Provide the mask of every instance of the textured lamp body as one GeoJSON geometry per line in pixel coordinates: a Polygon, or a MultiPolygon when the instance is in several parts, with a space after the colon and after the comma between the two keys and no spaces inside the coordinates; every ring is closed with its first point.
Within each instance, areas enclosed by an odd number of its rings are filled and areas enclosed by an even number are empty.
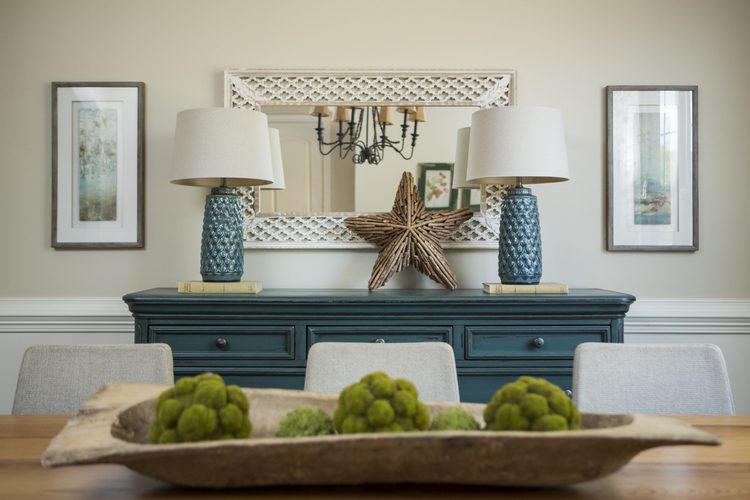
{"type": "Polygon", "coordinates": [[[228,282],[239,281],[243,273],[244,264],[243,253],[243,239],[241,206],[239,197],[231,187],[218,187],[212,189],[211,194],[207,195],[205,205],[201,249],[201,258],[200,271],[204,281],[217,282],[228,282]]]}
{"type": "Polygon", "coordinates": [[[538,284],[542,274],[542,259],[539,216],[536,196],[532,195],[530,189],[522,187],[515,187],[510,189],[502,204],[499,243],[499,276],[502,283],[513,284],[538,284]]]}

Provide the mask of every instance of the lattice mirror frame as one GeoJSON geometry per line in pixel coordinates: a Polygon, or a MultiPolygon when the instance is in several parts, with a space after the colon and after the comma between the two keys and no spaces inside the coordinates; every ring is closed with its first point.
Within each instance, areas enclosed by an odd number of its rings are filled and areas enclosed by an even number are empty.
{"type": "MultiPolygon", "coordinates": [[[[225,107],[257,109],[270,105],[350,105],[354,104],[381,105],[470,106],[481,108],[512,105],[515,100],[515,72],[510,70],[418,71],[319,71],[232,69],[224,71],[225,107]]],[[[241,188],[244,219],[244,248],[372,248],[372,244],[364,241],[345,227],[343,215],[288,216],[281,214],[255,216],[254,188],[241,188]]],[[[465,223],[452,235],[441,244],[446,248],[469,248],[496,247],[500,206],[505,186],[488,186],[483,195],[483,211],[465,223]]]]}

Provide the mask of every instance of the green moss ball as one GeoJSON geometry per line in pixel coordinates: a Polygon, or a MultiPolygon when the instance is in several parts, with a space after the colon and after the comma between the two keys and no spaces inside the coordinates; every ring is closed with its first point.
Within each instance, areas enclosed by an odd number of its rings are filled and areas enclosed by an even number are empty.
{"type": "Polygon", "coordinates": [[[570,398],[557,386],[542,378],[523,376],[514,382],[507,384],[497,391],[485,408],[484,415],[487,430],[555,431],[580,429],[581,425],[580,413],[570,398]]]}
{"type": "Polygon", "coordinates": [[[149,437],[151,442],[164,444],[219,439],[228,439],[245,438],[249,436],[252,428],[248,415],[249,404],[243,391],[236,385],[226,386],[220,375],[205,373],[194,377],[188,377],[178,380],[173,387],[161,393],[156,401],[154,418],[150,428],[149,437]]]}
{"type": "Polygon", "coordinates": [[[345,433],[422,431],[429,427],[430,416],[426,406],[418,398],[418,392],[414,384],[405,379],[393,379],[384,372],[373,372],[362,377],[359,382],[350,385],[341,391],[333,418],[333,425],[336,432],[345,433]]]}

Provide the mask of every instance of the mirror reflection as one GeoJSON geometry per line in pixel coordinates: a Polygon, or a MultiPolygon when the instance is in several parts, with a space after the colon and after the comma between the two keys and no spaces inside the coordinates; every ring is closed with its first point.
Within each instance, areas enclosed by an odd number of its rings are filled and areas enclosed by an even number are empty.
{"type": "MultiPolygon", "coordinates": [[[[340,149],[323,156],[319,151],[317,126],[318,118],[311,106],[269,106],[261,108],[269,116],[269,126],[279,130],[285,181],[285,188],[281,190],[261,189],[261,196],[257,198],[257,215],[339,215],[349,213],[384,212],[390,210],[403,171],[409,171],[413,174],[428,209],[443,209],[471,206],[475,211],[479,210],[479,189],[452,189],[453,165],[455,159],[458,129],[469,126],[475,107],[426,107],[423,121],[418,122],[418,138],[412,154],[410,150],[413,121],[408,123],[407,142],[404,152],[412,156],[406,160],[392,148],[384,148],[379,163],[371,164],[366,161],[355,165],[355,155],[351,153],[341,159],[340,149]]],[[[336,142],[340,124],[336,121],[336,108],[331,108],[330,116],[321,118],[325,142],[336,142]]],[[[394,109],[392,122],[385,129],[390,140],[400,141],[402,134],[402,115],[394,109]]]]}

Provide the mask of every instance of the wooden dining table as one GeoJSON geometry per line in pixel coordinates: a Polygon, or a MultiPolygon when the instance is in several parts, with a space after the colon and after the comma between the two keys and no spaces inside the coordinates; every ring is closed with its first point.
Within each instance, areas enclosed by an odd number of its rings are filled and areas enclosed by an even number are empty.
{"type": "Polygon", "coordinates": [[[43,468],[39,460],[50,441],[63,427],[69,417],[64,415],[43,415],[23,416],[0,415],[0,499],[92,499],[199,499],[216,498],[227,499],[358,498],[378,499],[447,498],[475,499],[494,498],[565,499],[698,499],[713,498],[750,500],[750,416],[701,416],[679,417],[696,427],[721,437],[724,442],[719,446],[672,446],[656,448],[642,452],[617,473],[595,480],[557,488],[507,488],[436,484],[361,485],[357,486],[297,486],[218,490],[176,487],[139,474],[119,465],[95,465],[43,468]]]}

